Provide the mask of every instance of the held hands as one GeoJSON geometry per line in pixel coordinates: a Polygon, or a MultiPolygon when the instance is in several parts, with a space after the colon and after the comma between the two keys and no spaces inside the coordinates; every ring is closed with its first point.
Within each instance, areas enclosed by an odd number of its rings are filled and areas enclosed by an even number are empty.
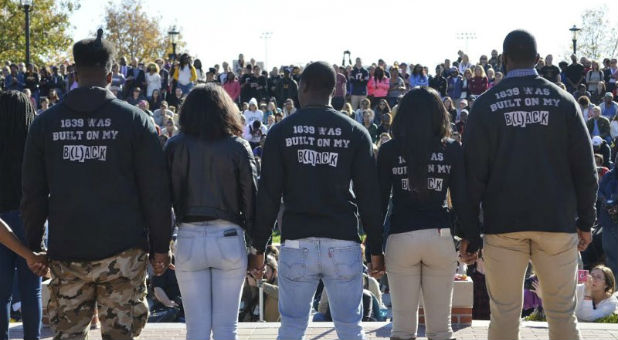
{"type": "Polygon", "coordinates": [[[533,288],[530,291],[535,293],[542,301],[543,297],[543,296],[539,281],[538,280],[534,280],[531,284],[533,288]]]}
{"type": "Polygon", "coordinates": [[[152,259],[151,258],[151,263],[153,267],[155,276],[159,276],[163,275],[168,268],[173,269],[175,268],[171,264],[171,254],[169,251],[166,253],[155,253],[152,259]]]}
{"type": "Polygon", "coordinates": [[[371,255],[371,263],[369,269],[369,275],[377,279],[381,278],[385,273],[386,270],[385,265],[384,259],[384,255],[380,254],[381,255],[371,255]]]}
{"type": "Polygon", "coordinates": [[[33,253],[26,258],[27,264],[29,268],[35,275],[40,276],[46,276],[49,270],[47,256],[45,252],[39,253],[33,253]]]}
{"type": "Polygon", "coordinates": [[[265,257],[264,253],[259,254],[249,254],[248,273],[252,279],[258,280],[262,279],[265,272],[265,257]]]}
{"type": "Polygon", "coordinates": [[[460,242],[459,255],[460,261],[468,265],[474,264],[477,261],[478,257],[478,250],[474,252],[468,252],[468,247],[470,243],[471,242],[465,239],[461,239],[463,240],[460,242]]]}
{"type": "Polygon", "coordinates": [[[579,239],[578,246],[578,251],[584,251],[588,246],[591,242],[592,240],[591,232],[589,231],[583,231],[579,229],[577,229],[578,239],[579,239]]]}

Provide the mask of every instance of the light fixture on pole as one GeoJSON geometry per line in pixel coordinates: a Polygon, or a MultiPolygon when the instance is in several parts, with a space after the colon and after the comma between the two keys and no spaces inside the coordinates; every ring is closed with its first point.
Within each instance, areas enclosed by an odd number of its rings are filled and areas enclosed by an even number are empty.
{"type": "Polygon", "coordinates": [[[464,40],[465,42],[465,49],[464,53],[467,54],[469,53],[469,41],[472,40],[476,40],[477,38],[476,33],[472,32],[459,32],[461,33],[457,33],[457,39],[460,40],[464,40]]]}
{"type": "Polygon", "coordinates": [[[171,59],[175,60],[177,56],[176,53],[176,48],[178,39],[178,35],[181,33],[177,31],[176,25],[172,26],[168,32],[168,36],[173,49],[171,54],[169,55],[170,59],[171,59]]]}
{"type": "Polygon", "coordinates": [[[573,54],[575,55],[577,50],[577,37],[578,31],[582,30],[579,28],[575,25],[574,25],[569,29],[572,33],[573,54]]]}
{"type": "Polygon", "coordinates": [[[264,41],[264,50],[265,48],[264,57],[264,69],[267,69],[268,59],[268,41],[272,36],[273,33],[271,32],[264,32],[260,35],[260,39],[263,39],[264,41]]]}
{"type": "Polygon", "coordinates": [[[25,33],[26,53],[25,57],[26,61],[26,66],[30,65],[30,12],[33,6],[33,0],[20,0],[20,4],[24,11],[25,15],[25,33]]]}

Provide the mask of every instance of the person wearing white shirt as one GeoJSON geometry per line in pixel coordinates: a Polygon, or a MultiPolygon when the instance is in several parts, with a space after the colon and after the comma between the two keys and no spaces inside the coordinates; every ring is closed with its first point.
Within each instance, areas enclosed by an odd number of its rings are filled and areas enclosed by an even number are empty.
{"type": "Polygon", "coordinates": [[[150,98],[152,97],[152,94],[155,89],[160,90],[161,88],[161,77],[159,73],[159,66],[155,63],[150,63],[148,66],[147,72],[145,75],[147,86],[147,97],[150,98]]]}
{"type": "Polygon", "coordinates": [[[244,116],[245,116],[246,120],[245,126],[250,126],[255,120],[259,120],[261,123],[263,120],[263,115],[264,115],[262,111],[258,109],[257,102],[256,98],[252,98],[249,102],[249,108],[243,112],[244,116]]]}
{"type": "Polygon", "coordinates": [[[615,290],[615,278],[610,268],[600,265],[594,268],[589,274],[585,283],[577,286],[577,298],[576,315],[579,322],[592,322],[611,315],[618,312],[618,300],[614,294],[615,290]]]}

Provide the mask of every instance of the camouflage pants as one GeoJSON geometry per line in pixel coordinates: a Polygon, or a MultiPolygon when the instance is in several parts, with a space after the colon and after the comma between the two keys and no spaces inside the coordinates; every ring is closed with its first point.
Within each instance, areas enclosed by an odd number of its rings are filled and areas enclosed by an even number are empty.
{"type": "Polygon", "coordinates": [[[50,324],[55,334],[54,339],[86,339],[96,305],[101,323],[102,339],[132,339],[139,335],[146,323],[148,316],[148,306],[146,300],[146,288],[145,279],[148,255],[142,249],[131,249],[109,258],[103,260],[83,262],[50,261],[50,267],[52,274],[52,279],[49,285],[50,293],[48,308],[50,324]]]}

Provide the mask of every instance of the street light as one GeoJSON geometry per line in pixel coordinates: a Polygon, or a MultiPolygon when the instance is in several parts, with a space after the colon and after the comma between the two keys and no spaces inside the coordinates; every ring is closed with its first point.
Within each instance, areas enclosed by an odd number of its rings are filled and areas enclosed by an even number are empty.
{"type": "Polygon", "coordinates": [[[25,30],[26,50],[26,66],[30,65],[30,12],[32,9],[33,4],[33,0],[20,0],[20,4],[23,9],[24,9],[25,15],[25,30]]]}
{"type": "Polygon", "coordinates": [[[168,33],[169,38],[173,48],[173,52],[169,55],[170,59],[176,59],[176,48],[178,36],[181,33],[177,31],[175,24],[174,27],[173,25],[168,33]]]}
{"type": "Polygon", "coordinates": [[[465,53],[467,54],[470,52],[468,51],[469,45],[469,41],[472,40],[476,40],[477,38],[476,33],[472,32],[461,32],[456,34],[457,40],[464,40],[465,42],[465,53]]]}
{"type": "Polygon", "coordinates": [[[265,56],[264,59],[264,69],[267,69],[268,59],[268,41],[272,36],[273,33],[271,32],[264,32],[260,35],[260,39],[263,39],[264,41],[265,56]]]}
{"type": "Polygon", "coordinates": [[[572,32],[573,36],[572,40],[573,46],[573,52],[574,56],[576,54],[577,42],[577,35],[579,30],[580,32],[581,28],[579,28],[575,25],[573,25],[569,30],[572,32]]]}

